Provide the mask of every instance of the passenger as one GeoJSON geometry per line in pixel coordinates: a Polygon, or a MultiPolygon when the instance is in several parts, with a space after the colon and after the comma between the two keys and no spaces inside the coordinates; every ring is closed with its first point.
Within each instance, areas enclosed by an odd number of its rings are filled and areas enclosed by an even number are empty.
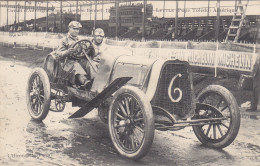
{"type": "Polygon", "coordinates": [[[64,63],[64,69],[66,72],[70,72],[74,74],[71,74],[69,80],[72,87],[77,87],[76,85],[76,81],[77,82],[84,87],[87,86],[90,82],[87,78],[87,74],[78,61],[71,56],[70,57],[71,54],[76,52],[77,51],[75,48],[71,48],[72,45],[79,40],[78,36],[80,28],[82,28],[82,26],[79,22],[75,21],[73,21],[68,24],[69,31],[66,37],[63,38],[58,48],[54,53],[53,55],[55,58],[56,59],[65,59],[67,56],[67,60],[64,63]],[[74,73],[72,72],[73,70],[74,72],[74,73]]]}
{"type": "Polygon", "coordinates": [[[99,66],[100,60],[102,54],[107,48],[105,44],[103,44],[103,40],[105,35],[103,30],[101,28],[97,28],[94,32],[92,41],[93,47],[94,48],[90,48],[90,50],[88,53],[89,57],[91,62],[89,62],[85,59],[81,60],[80,63],[84,68],[88,75],[88,77],[92,82],[94,78],[95,78],[97,70],[99,66]],[[92,63],[93,67],[91,65],[92,63]],[[93,68],[94,66],[94,70],[93,68]]]}
{"type": "Polygon", "coordinates": [[[251,108],[250,108],[245,111],[257,111],[258,101],[259,103],[260,89],[260,53],[258,53],[257,56],[256,61],[253,67],[252,73],[251,74],[253,77],[253,95],[251,101],[251,108]]]}

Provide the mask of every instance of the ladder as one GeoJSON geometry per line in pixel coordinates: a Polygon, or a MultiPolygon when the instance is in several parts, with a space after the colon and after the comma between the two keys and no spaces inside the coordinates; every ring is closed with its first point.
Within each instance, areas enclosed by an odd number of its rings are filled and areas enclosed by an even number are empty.
{"type": "Polygon", "coordinates": [[[241,31],[243,24],[245,21],[246,14],[245,16],[246,11],[249,1],[250,0],[247,0],[245,5],[242,4],[241,0],[238,0],[236,10],[231,21],[231,25],[230,26],[226,37],[225,42],[232,41],[235,43],[238,42],[238,41],[241,31]]]}

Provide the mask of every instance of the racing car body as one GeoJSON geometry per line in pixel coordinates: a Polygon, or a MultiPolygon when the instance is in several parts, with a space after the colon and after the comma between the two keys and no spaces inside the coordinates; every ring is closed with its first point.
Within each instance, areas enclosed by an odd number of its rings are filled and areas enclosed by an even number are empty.
{"type": "Polygon", "coordinates": [[[82,107],[69,118],[78,118],[82,117],[95,108],[98,108],[100,119],[109,124],[109,131],[111,139],[115,147],[120,154],[125,157],[136,160],[144,157],[147,153],[153,141],[154,133],[154,129],[163,130],[178,130],[188,126],[192,126],[196,136],[202,143],[208,146],[218,148],[223,148],[232,143],[238,133],[240,122],[240,113],[235,98],[226,88],[216,85],[211,85],[203,89],[195,99],[190,66],[187,61],[160,59],[139,56],[123,55],[107,52],[102,57],[96,76],[90,89],[79,89],[68,86],[68,75],[71,73],[64,73],[62,67],[64,62],[60,62],[56,60],[49,54],[44,63],[44,68],[37,68],[32,72],[28,81],[27,92],[27,103],[29,112],[33,119],[41,121],[46,117],[50,109],[50,104],[53,100],[57,109],[52,111],[63,111],[66,102],[72,102],[73,105],[82,107]],[[57,93],[51,93],[52,89],[57,93]]]}

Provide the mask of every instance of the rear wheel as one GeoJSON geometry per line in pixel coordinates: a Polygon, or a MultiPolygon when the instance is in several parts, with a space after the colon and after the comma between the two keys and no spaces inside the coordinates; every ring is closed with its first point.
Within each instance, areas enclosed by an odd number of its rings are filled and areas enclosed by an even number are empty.
{"type": "Polygon", "coordinates": [[[196,113],[195,118],[201,119],[216,118],[222,117],[222,114],[227,120],[221,120],[210,123],[206,125],[197,126],[193,126],[193,129],[198,139],[204,144],[210,147],[219,148],[223,148],[229,145],[233,142],[237,135],[240,127],[240,114],[237,102],[233,95],[225,88],[221,86],[217,85],[210,85],[201,91],[197,97],[198,101],[201,103],[208,104],[214,107],[216,109],[211,108],[201,110],[197,110],[197,115],[196,113]]]}
{"type": "Polygon", "coordinates": [[[117,91],[114,97],[110,106],[109,115],[109,130],[110,136],[114,146],[121,155],[130,159],[137,160],[145,156],[149,150],[152,144],[154,136],[154,123],[153,114],[150,102],[146,99],[143,92],[137,88],[128,86],[125,86],[117,91]]]}
{"type": "Polygon", "coordinates": [[[32,72],[29,77],[27,85],[26,92],[27,106],[29,113],[34,120],[41,121],[46,118],[47,115],[49,111],[50,105],[50,84],[49,79],[45,71],[41,68],[37,68],[32,71],[32,72]]]}

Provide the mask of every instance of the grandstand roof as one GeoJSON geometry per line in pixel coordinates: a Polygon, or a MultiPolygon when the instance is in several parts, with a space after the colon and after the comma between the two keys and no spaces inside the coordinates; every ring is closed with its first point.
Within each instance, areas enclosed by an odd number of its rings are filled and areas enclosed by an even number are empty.
{"type": "MultiPolygon", "coordinates": [[[[37,6],[42,6],[46,4],[47,2],[55,7],[59,8],[60,7],[60,3],[62,2],[62,6],[65,7],[75,7],[77,4],[78,1],[78,6],[87,6],[95,4],[97,1],[97,4],[105,4],[114,3],[117,1],[115,0],[36,0],[37,4],[37,6]]],[[[15,5],[16,1],[14,0],[8,0],[6,1],[0,1],[1,5],[6,5],[8,1],[8,4],[11,5],[15,5]]],[[[26,0],[27,5],[25,6],[29,6],[34,5],[34,2],[36,1],[32,0],[30,1],[26,0]]],[[[140,0],[120,0],[120,3],[127,2],[142,1],[140,0]]],[[[19,0],[16,2],[21,5],[25,1],[19,0]]]]}
{"type": "MultiPolygon", "coordinates": [[[[112,4],[116,2],[116,0],[32,0],[30,1],[26,0],[26,6],[34,6],[34,2],[36,1],[38,6],[42,7],[46,7],[46,3],[49,2],[49,6],[53,6],[54,8],[59,9],[61,4],[62,3],[63,8],[70,7],[76,7],[78,1],[78,6],[87,6],[94,5],[97,1],[97,4],[112,4]]],[[[166,12],[166,14],[171,12],[168,11],[171,9],[175,9],[175,0],[147,0],[147,3],[152,3],[155,8],[155,12],[158,11],[162,13],[163,8],[163,4],[164,5],[166,12]]],[[[204,8],[208,7],[208,0],[195,2],[193,1],[179,0],[179,9],[184,9],[184,8],[193,10],[194,9],[199,7],[204,8]]],[[[1,5],[6,5],[8,1],[8,4],[13,6],[13,9],[16,3],[16,1],[19,6],[24,6],[24,1],[20,0],[17,1],[13,0],[6,0],[4,1],[0,1],[1,5]]],[[[223,1],[221,0],[220,6],[224,8],[227,7],[235,7],[235,0],[229,0],[223,1]]],[[[251,7],[256,6],[258,9],[260,5],[260,0],[250,0],[250,2],[248,6],[251,8],[251,7]]],[[[129,2],[133,3],[137,2],[142,4],[143,0],[119,0],[120,3],[125,3],[129,2]]],[[[257,15],[259,14],[258,10],[254,10],[255,8],[246,12],[252,15],[257,15]]],[[[216,7],[216,0],[210,0],[209,2],[210,4],[211,9],[212,8],[216,7]]],[[[182,10],[178,11],[182,13],[182,10]]],[[[196,13],[199,14],[199,12],[196,13]]]]}
{"type": "MultiPolygon", "coordinates": [[[[116,0],[32,0],[30,1],[26,0],[26,7],[30,8],[32,13],[34,10],[35,2],[37,2],[37,7],[41,8],[37,12],[37,18],[41,17],[45,17],[43,10],[47,11],[46,10],[47,1],[50,12],[59,13],[61,4],[62,2],[63,11],[71,12],[75,14],[76,12],[76,6],[78,1],[79,10],[78,11],[81,15],[81,20],[87,20],[93,17],[95,2],[98,5],[97,10],[101,10],[101,4],[104,4],[104,9],[102,5],[102,11],[106,11],[104,13],[98,12],[97,20],[102,18],[109,19],[109,8],[115,4],[116,0]],[[102,13],[102,17],[100,16],[102,13]]],[[[183,0],[178,0],[179,13],[178,18],[185,17],[195,17],[216,16],[216,0],[195,1],[183,0]],[[207,11],[209,5],[210,12],[207,11]],[[182,10],[185,8],[187,10],[182,10]]],[[[175,17],[175,10],[176,0],[147,0],[147,3],[153,5],[153,17],[164,18],[171,18],[175,17]]],[[[7,1],[10,9],[9,16],[9,24],[13,23],[14,15],[14,10],[16,3],[21,8],[25,5],[25,1],[19,0],[15,1],[13,0],[5,0],[0,2],[2,9],[0,13],[1,16],[0,21],[0,26],[5,25],[7,12],[2,8],[7,6],[7,1]]],[[[221,10],[221,16],[233,16],[235,4],[235,0],[221,0],[220,4],[221,10]]],[[[260,9],[259,11],[260,4],[260,0],[250,0],[247,11],[246,10],[246,15],[260,15],[260,9]]],[[[131,2],[132,4],[137,3],[142,3],[144,0],[117,0],[123,5],[131,2]]],[[[34,19],[34,14],[27,14],[26,19],[34,19]]],[[[23,19],[22,14],[19,19],[23,19]]]]}

